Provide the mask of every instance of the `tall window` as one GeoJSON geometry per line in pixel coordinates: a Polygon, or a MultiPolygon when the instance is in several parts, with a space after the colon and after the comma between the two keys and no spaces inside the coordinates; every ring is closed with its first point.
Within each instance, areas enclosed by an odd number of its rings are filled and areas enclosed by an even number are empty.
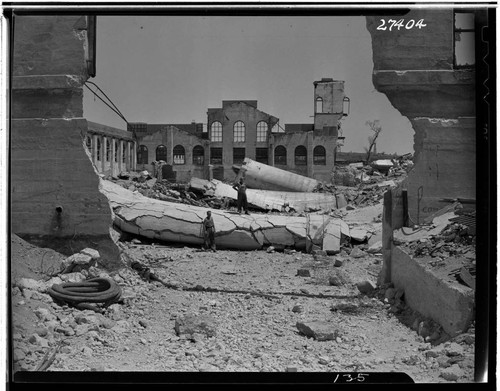
{"type": "Polygon", "coordinates": [[[148,150],[146,146],[142,145],[141,144],[137,150],[137,164],[148,164],[148,150]]]}
{"type": "Polygon", "coordinates": [[[268,164],[268,148],[256,148],[256,161],[260,163],[267,164],[268,164]]]}
{"type": "Polygon", "coordinates": [[[111,155],[111,144],[109,138],[105,137],[103,139],[106,146],[106,157],[105,159],[106,161],[110,161],[111,155]]]}
{"type": "Polygon", "coordinates": [[[233,164],[242,164],[244,160],[245,156],[245,148],[233,148],[233,164]]]}
{"type": "Polygon", "coordinates": [[[277,165],[286,165],[287,163],[287,151],[285,147],[280,145],[275,148],[274,153],[274,164],[277,165]]]}
{"type": "Polygon", "coordinates": [[[185,150],[183,146],[181,145],[176,145],[173,150],[173,160],[174,164],[176,164],[180,165],[185,164],[185,150]]]}
{"type": "Polygon", "coordinates": [[[267,141],[267,137],[268,127],[267,123],[263,121],[260,121],[257,125],[256,141],[259,142],[265,142],[267,141]]]}
{"type": "Polygon", "coordinates": [[[238,121],[234,123],[233,130],[233,142],[245,142],[245,125],[242,121],[238,121]]]}
{"type": "Polygon", "coordinates": [[[316,165],[326,165],[326,151],[324,147],[322,146],[316,146],[313,151],[313,164],[316,165]]]}
{"type": "Polygon", "coordinates": [[[323,99],[319,97],[317,99],[316,97],[316,101],[315,112],[318,113],[323,113],[323,99]]]}
{"type": "Polygon", "coordinates": [[[158,161],[162,160],[166,162],[167,160],[167,147],[163,145],[159,145],[156,149],[156,161],[158,161]]]}
{"type": "Polygon", "coordinates": [[[118,144],[117,140],[113,139],[114,151],[114,161],[117,162],[118,162],[118,155],[119,153],[118,148],[118,144]]]}
{"type": "Polygon", "coordinates": [[[222,142],[222,125],[220,122],[216,121],[212,123],[210,130],[210,140],[213,142],[222,142]]]}
{"type": "Polygon", "coordinates": [[[201,166],[204,165],[204,148],[200,145],[193,147],[193,165],[197,165],[201,166]]]}
{"type": "Polygon", "coordinates": [[[90,152],[92,145],[92,137],[91,135],[87,135],[86,138],[86,146],[89,150],[90,152]]]}
{"type": "Polygon", "coordinates": [[[101,138],[102,137],[98,136],[96,146],[97,150],[96,155],[97,153],[97,160],[100,161],[101,161],[101,149],[102,151],[101,144],[101,138]]]}
{"type": "Polygon", "coordinates": [[[307,165],[307,149],[303,146],[297,146],[295,150],[295,165],[299,166],[303,165],[307,165]]]}
{"type": "Polygon", "coordinates": [[[125,141],[121,141],[122,145],[123,145],[122,152],[122,163],[126,163],[126,149],[128,144],[129,143],[125,141]]]}
{"type": "Polygon", "coordinates": [[[221,148],[211,148],[210,151],[210,164],[218,165],[222,164],[223,160],[223,149],[221,148]]]}
{"type": "Polygon", "coordinates": [[[474,13],[462,13],[456,12],[454,15],[455,18],[454,23],[454,65],[458,68],[469,68],[474,66],[475,62],[475,43],[474,20],[474,13]]]}

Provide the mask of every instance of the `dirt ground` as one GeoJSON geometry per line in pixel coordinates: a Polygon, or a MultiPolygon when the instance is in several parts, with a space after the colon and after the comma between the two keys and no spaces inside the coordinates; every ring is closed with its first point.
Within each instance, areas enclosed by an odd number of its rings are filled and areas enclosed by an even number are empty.
{"type": "MultiPolygon", "coordinates": [[[[36,248],[13,236],[12,253],[12,358],[14,371],[34,371],[43,360],[46,353],[58,346],[54,360],[46,371],[53,372],[68,371],[245,372],[404,372],[416,382],[473,382],[474,366],[474,328],[457,337],[434,346],[400,321],[380,287],[366,294],[361,293],[356,284],[368,280],[375,283],[381,267],[381,254],[362,253],[357,259],[349,255],[350,249],[318,261],[310,254],[298,252],[230,251],[205,252],[193,247],[178,247],[157,243],[122,242],[127,258],[142,262],[166,282],[185,289],[171,289],[158,282],[147,282],[136,271],[126,267],[109,275],[102,269],[94,268],[94,274],[113,278],[123,289],[122,301],[107,308],[103,314],[57,305],[43,288],[26,286],[18,283],[20,277],[44,280],[65,257],[49,250],[36,248]],[[193,339],[176,334],[175,321],[188,314],[208,317],[213,321],[215,336],[196,334],[193,339]],[[306,322],[325,321],[335,330],[336,339],[321,341],[307,337],[298,331],[297,322],[306,322]],[[337,305],[344,302],[356,303],[355,310],[339,310],[337,305]],[[329,285],[332,274],[340,278],[341,284],[329,285]],[[298,275],[298,269],[310,270],[310,276],[298,275]],[[38,266],[30,269],[35,259],[38,266]],[[43,255],[45,265],[39,265],[43,255]]],[[[380,214],[376,211],[370,210],[375,220],[380,214]]],[[[359,249],[367,249],[368,245],[359,245],[359,249]]]]}

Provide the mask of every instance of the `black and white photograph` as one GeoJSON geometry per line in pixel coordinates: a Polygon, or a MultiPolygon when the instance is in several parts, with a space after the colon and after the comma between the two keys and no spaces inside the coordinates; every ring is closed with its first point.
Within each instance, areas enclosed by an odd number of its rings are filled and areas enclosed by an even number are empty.
{"type": "Polygon", "coordinates": [[[7,335],[6,356],[9,382],[122,382],[273,383],[350,384],[377,383],[495,383],[496,333],[496,193],[496,3],[344,3],[297,4],[291,3],[176,3],[119,4],[11,2],[3,4],[4,89],[6,95],[2,194],[6,215],[5,250],[7,335]]]}

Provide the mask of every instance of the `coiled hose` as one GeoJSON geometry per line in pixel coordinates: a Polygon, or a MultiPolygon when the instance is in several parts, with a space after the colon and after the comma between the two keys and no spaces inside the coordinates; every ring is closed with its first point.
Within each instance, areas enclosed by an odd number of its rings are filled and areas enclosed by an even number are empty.
{"type": "Polygon", "coordinates": [[[94,278],[85,281],[73,283],[54,284],[48,291],[49,295],[56,301],[67,303],[73,305],[77,305],[83,303],[104,303],[108,305],[119,300],[122,293],[121,287],[112,280],[105,278],[94,278]]]}

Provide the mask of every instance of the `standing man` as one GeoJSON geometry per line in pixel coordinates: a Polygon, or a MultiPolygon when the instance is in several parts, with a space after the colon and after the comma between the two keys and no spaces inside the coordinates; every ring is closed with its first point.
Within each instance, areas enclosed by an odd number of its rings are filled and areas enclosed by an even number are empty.
{"type": "Polygon", "coordinates": [[[210,249],[214,252],[216,252],[215,239],[215,228],[213,219],[211,215],[211,211],[207,211],[207,216],[203,221],[204,246],[205,251],[206,250],[210,249]]]}
{"type": "Polygon", "coordinates": [[[249,214],[248,209],[247,197],[246,192],[246,185],[244,181],[241,177],[239,183],[236,183],[233,187],[237,192],[237,206],[238,214],[239,212],[241,215],[241,211],[242,207],[245,212],[245,214],[249,214]]]}

